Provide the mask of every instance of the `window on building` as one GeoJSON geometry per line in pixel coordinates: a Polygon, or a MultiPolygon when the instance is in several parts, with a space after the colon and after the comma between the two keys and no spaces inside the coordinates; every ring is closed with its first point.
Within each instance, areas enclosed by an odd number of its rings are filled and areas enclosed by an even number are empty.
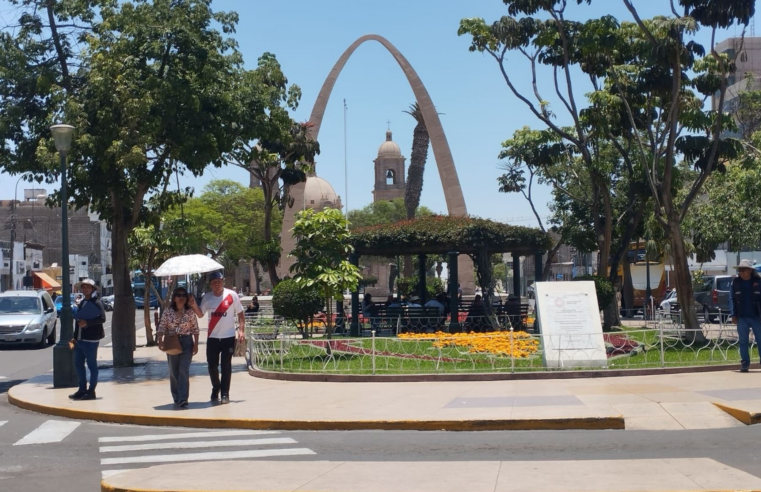
{"type": "Polygon", "coordinates": [[[386,184],[389,185],[394,185],[395,183],[395,175],[393,170],[389,169],[386,174],[386,184]]]}

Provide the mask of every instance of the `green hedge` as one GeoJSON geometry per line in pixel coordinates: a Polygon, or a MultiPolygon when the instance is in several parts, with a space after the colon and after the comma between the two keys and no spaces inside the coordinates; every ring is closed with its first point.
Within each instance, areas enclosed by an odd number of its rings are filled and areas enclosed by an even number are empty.
{"type": "Polygon", "coordinates": [[[298,285],[295,280],[288,279],[280,282],[274,289],[272,301],[274,314],[296,323],[301,326],[307,324],[311,319],[324,305],[324,300],[316,289],[305,288],[298,285]]]}
{"type": "Polygon", "coordinates": [[[573,279],[575,281],[594,281],[599,308],[602,310],[606,308],[615,298],[615,294],[613,286],[609,279],[604,277],[588,275],[578,276],[573,279]]]}

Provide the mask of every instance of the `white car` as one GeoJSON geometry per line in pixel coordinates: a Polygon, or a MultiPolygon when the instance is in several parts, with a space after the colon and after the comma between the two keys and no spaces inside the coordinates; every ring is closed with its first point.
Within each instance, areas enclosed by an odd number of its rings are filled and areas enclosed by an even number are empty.
{"type": "Polygon", "coordinates": [[[659,310],[664,314],[667,315],[671,313],[671,308],[673,304],[677,303],[677,296],[676,289],[672,289],[666,296],[659,306],[659,310]]]}
{"type": "Polygon", "coordinates": [[[53,345],[56,341],[56,326],[57,322],[56,309],[52,299],[45,290],[12,290],[0,293],[0,343],[5,345],[27,343],[34,343],[40,348],[44,348],[48,343],[53,345]]]}

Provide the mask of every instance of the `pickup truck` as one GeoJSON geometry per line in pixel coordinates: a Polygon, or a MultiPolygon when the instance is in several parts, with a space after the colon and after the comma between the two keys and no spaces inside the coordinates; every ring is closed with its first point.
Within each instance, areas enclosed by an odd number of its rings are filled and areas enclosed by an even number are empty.
{"type": "Polygon", "coordinates": [[[697,304],[701,306],[703,317],[706,322],[716,322],[717,316],[721,315],[724,322],[729,315],[730,311],[729,297],[733,275],[704,276],[703,285],[694,290],[694,298],[697,304]]]}

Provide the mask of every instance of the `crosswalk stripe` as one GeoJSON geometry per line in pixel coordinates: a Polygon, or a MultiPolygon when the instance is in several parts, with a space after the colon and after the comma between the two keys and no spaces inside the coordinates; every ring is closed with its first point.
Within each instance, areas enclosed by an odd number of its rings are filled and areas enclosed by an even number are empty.
{"type": "Polygon", "coordinates": [[[119,437],[99,437],[99,443],[126,442],[143,442],[191,438],[218,437],[230,437],[260,435],[276,434],[280,433],[277,431],[235,430],[217,431],[191,432],[174,434],[154,435],[123,436],[119,437]]]}
{"type": "Polygon", "coordinates": [[[166,449],[193,449],[210,447],[226,447],[249,446],[279,444],[294,444],[298,442],[291,438],[270,438],[268,439],[225,440],[221,441],[202,441],[162,443],[101,447],[99,451],[103,453],[112,452],[117,452],[140,451],[166,449]]]}
{"type": "Polygon", "coordinates": [[[0,427],[7,423],[9,421],[0,421],[0,427]]]}
{"type": "Polygon", "coordinates": [[[60,442],[75,430],[81,424],[77,422],[48,420],[14,444],[14,446],[23,445],[49,443],[60,442]]]}
{"type": "Polygon", "coordinates": [[[245,458],[255,458],[281,456],[310,455],[317,454],[308,448],[288,448],[286,449],[258,450],[251,450],[227,452],[216,452],[181,454],[161,455],[129,457],[123,458],[111,458],[101,459],[101,465],[112,465],[136,463],[164,463],[177,462],[200,461],[225,460],[245,458]]]}

